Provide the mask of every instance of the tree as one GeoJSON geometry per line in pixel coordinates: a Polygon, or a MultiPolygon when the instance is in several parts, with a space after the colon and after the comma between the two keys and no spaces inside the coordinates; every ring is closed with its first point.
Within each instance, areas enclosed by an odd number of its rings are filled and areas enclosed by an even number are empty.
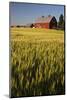
{"type": "Polygon", "coordinates": [[[15,26],[19,28],[21,26],[19,25],[15,26]]]}
{"type": "Polygon", "coordinates": [[[62,13],[59,18],[58,27],[59,25],[59,27],[64,29],[64,17],[62,13]]]}
{"type": "Polygon", "coordinates": [[[63,20],[63,15],[61,14],[59,18],[59,25],[63,25],[64,19],[63,20]]]}
{"type": "Polygon", "coordinates": [[[32,28],[35,26],[32,24],[29,26],[32,28]]]}

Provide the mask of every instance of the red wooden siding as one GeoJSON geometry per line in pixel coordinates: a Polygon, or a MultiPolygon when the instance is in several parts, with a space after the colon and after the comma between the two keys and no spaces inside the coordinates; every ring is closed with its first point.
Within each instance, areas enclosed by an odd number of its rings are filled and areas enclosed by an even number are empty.
{"type": "Polygon", "coordinates": [[[35,23],[34,27],[35,25],[35,28],[47,28],[48,30],[49,26],[49,23],[35,23]]]}

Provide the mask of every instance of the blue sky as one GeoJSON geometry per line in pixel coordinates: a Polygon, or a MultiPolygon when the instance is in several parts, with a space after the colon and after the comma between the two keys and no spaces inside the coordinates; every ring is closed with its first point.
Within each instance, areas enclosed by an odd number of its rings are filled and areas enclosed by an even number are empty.
{"type": "Polygon", "coordinates": [[[59,6],[61,5],[51,5],[39,4],[25,3],[10,2],[10,25],[25,25],[30,23],[34,23],[36,19],[37,18],[42,16],[46,16],[51,15],[56,17],[57,21],[59,20],[60,13],[61,14],[65,15],[64,14],[64,6],[63,5],[59,6]]]}

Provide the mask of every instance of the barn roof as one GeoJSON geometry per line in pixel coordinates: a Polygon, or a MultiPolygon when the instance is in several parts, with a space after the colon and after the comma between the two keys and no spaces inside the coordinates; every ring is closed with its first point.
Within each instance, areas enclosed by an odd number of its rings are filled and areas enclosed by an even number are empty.
{"type": "Polygon", "coordinates": [[[54,16],[47,16],[49,17],[42,16],[36,19],[36,23],[49,23],[53,17],[54,16]]]}

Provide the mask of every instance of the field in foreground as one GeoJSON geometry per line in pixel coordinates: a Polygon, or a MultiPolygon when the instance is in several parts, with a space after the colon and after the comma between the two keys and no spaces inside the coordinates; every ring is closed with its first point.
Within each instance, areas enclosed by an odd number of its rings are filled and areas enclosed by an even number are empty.
{"type": "Polygon", "coordinates": [[[33,96],[46,95],[63,94],[65,93],[64,82],[64,33],[63,31],[55,30],[40,29],[24,28],[11,28],[10,30],[11,36],[10,34],[11,40],[11,74],[11,97],[28,96],[33,96]]]}

